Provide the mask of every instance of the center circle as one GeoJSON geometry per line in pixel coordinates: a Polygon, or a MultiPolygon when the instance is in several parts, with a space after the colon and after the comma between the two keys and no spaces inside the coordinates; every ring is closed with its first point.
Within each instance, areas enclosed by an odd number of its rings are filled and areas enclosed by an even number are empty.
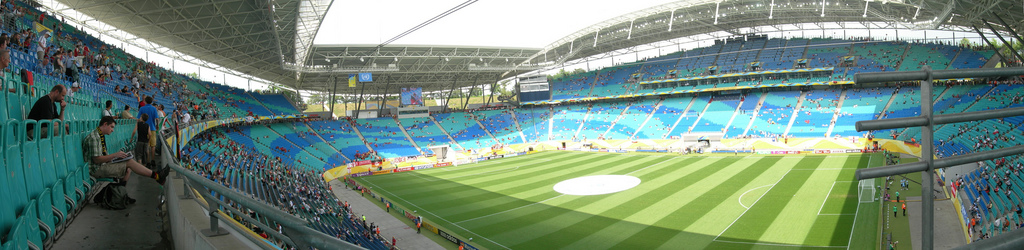
{"type": "Polygon", "coordinates": [[[553,188],[557,192],[569,195],[597,195],[614,193],[630,189],[640,184],[641,180],[637,177],[624,175],[598,175],[594,176],[587,176],[570,179],[557,183],[553,188]]]}

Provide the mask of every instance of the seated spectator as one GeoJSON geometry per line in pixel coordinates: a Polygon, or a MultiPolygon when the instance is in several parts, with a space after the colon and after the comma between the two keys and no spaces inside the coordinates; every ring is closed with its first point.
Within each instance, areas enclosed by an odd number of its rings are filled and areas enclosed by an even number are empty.
{"type": "Polygon", "coordinates": [[[120,114],[120,119],[135,119],[133,115],[130,114],[129,109],[130,111],[130,107],[129,105],[125,105],[124,109],[120,114]]]}
{"type": "Polygon", "coordinates": [[[116,152],[110,153],[107,149],[107,142],[105,137],[113,132],[116,126],[116,122],[113,117],[108,116],[101,118],[99,126],[84,138],[82,147],[90,168],[90,176],[97,178],[124,178],[125,182],[130,176],[131,171],[143,176],[148,176],[162,185],[165,183],[169,169],[167,166],[158,171],[154,171],[147,168],[133,159],[117,162],[111,162],[118,158],[123,158],[128,155],[124,152],[116,152]]]}
{"type": "MultiPolygon", "coordinates": [[[[39,98],[32,107],[26,119],[37,120],[51,120],[55,119],[64,120],[64,113],[67,103],[65,100],[65,96],[67,93],[67,89],[62,85],[59,84],[54,86],[48,94],[39,98]],[[60,109],[58,112],[56,104],[59,104],[60,109]]],[[[33,124],[29,124],[27,128],[29,137],[29,139],[32,139],[33,124]]],[[[47,128],[42,128],[41,134],[45,135],[49,134],[47,128]]]]}
{"type": "Polygon", "coordinates": [[[105,103],[105,108],[103,111],[102,116],[109,116],[114,117],[114,115],[112,109],[113,104],[112,100],[107,100],[105,103]]]}
{"type": "Polygon", "coordinates": [[[10,49],[8,46],[9,42],[9,38],[6,33],[0,36],[0,71],[5,70],[11,61],[10,56],[10,49]]]}

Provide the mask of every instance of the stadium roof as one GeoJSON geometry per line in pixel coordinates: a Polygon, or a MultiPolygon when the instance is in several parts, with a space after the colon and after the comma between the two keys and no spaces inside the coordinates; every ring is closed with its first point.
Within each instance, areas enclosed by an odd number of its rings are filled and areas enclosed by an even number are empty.
{"type": "MultiPolygon", "coordinates": [[[[792,30],[857,29],[850,24],[859,24],[859,28],[973,31],[972,25],[987,33],[986,21],[992,22],[996,29],[1005,30],[994,17],[999,15],[1015,30],[1024,24],[1024,7],[1020,2],[991,0],[823,0],[687,0],[660,5],[629,13],[589,26],[540,48],[512,48],[465,46],[400,45],[313,45],[312,41],[332,0],[212,1],[204,0],[156,1],[103,0],[58,0],[71,8],[159,45],[240,72],[303,90],[330,90],[336,77],[347,78],[349,73],[372,72],[377,83],[400,83],[404,86],[421,86],[427,91],[482,84],[519,73],[656,42],[704,34],[738,35],[792,30]]],[[[339,79],[339,93],[358,93],[361,88],[349,88],[339,79]]],[[[366,93],[381,92],[386,84],[370,84],[366,93]]]]}

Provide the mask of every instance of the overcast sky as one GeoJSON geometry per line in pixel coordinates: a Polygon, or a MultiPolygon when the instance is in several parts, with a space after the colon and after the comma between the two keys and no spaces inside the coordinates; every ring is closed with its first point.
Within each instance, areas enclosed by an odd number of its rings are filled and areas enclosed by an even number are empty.
{"type": "MultiPolygon", "coordinates": [[[[392,43],[393,44],[521,47],[540,48],[579,30],[600,22],[635,11],[671,2],[670,0],[640,0],[622,1],[594,0],[589,1],[569,0],[480,0],[392,43]]],[[[373,1],[334,1],[323,22],[315,40],[314,44],[379,44],[467,1],[463,0],[432,0],[428,1],[392,0],[373,1]]]]}

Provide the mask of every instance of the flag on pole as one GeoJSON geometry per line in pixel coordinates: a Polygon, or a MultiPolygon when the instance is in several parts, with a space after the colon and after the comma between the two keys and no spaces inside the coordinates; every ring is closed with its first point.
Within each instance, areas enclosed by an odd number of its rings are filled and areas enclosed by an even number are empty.
{"type": "Polygon", "coordinates": [[[351,87],[356,87],[356,82],[357,82],[355,74],[350,74],[348,80],[348,86],[351,87]]]}

